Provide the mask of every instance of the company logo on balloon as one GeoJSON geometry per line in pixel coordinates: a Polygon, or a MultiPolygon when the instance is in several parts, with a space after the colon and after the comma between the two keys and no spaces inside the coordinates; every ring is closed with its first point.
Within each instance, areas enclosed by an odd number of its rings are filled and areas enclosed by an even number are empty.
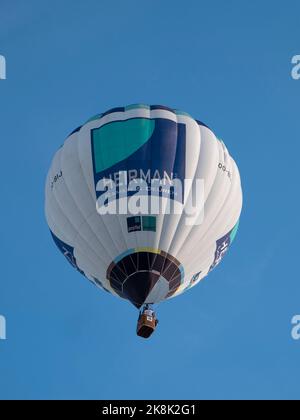
{"type": "MultiPolygon", "coordinates": [[[[91,130],[94,173],[95,188],[97,192],[97,198],[101,195],[101,191],[96,188],[99,181],[103,179],[110,179],[119,184],[119,173],[127,172],[127,184],[136,179],[142,179],[150,185],[152,180],[157,179],[164,180],[169,182],[175,178],[181,180],[182,184],[186,176],[186,128],[185,124],[175,122],[171,120],[159,118],[152,119],[144,118],[132,118],[127,120],[121,121],[116,120],[91,130]]],[[[184,190],[180,201],[184,202],[184,190]]]]}
{"type": "Polygon", "coordinates": [[[239,222],[237,222],[233,229],[224,236],[218,240],[217,241],[214,261],[210,268],[211,272],[221,261],[229,249],[229,248],[235,237],[238,230],[239,224],[239,222]]]}
{"type": "Polygon", "coordinates": [[[200,179],[186,179],[187,165],[187,128],[185,124],[162,118],[131,118],[131,119],[113,121],[91,130],[91,135],[95,189],[97,201],[97,211],[100,215],[115,214],[145,215],[150,214],[171,214],[180,215],[185,213],[187,225],[201,224],[203,220],[204,198],[204,181],[200,179]]]}
{"type": "Polygon", "coordinates": [[[51,233],[52,237],[56,245],[61,252],[72,266],[78,271],[82,274],[84,275],[84,272],[78,267],[76,259],[74,255],[74,248],[67,244],[61,240],[52,232],[51,233]]]}

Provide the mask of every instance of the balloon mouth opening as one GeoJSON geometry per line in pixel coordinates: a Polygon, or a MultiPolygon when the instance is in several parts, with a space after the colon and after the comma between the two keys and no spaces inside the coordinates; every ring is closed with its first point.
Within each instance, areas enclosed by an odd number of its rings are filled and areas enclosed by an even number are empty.
{"type": "Polygon", "coordinates": [[[172,296],[178,290],[184,279],[184,271],[182,266],[177,259],[163,251],[158,250],[144,251],[133,250],[133,252],[129,251],[126,255],[113,261],[110,265],[107,271],[107,278],[115,292],[121,297],[128,300],[135,306],[139,308],[146,303],[157,303],[172,296]]]}

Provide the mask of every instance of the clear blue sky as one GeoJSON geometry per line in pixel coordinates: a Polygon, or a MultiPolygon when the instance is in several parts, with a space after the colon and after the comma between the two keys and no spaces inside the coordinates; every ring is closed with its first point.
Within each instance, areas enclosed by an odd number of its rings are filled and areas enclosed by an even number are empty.
{"type": "Polygon", "coordinates": [[[0,0],[0,53],[7,59],[7,81],[0,80],[1,202],[0,244],[1,248],[0,311],[7,319],[7,341],[0,341],[0,398],[141,399],[300,398],[300,342],[291,340],[291,317],[300,313],[299,246],[299,185],[300,157],[299,132],[300,81],[291,79],[291,57],[300,53],[300,1],[240,1],[116,0],[63,0],[42,1],[38,0],[0,0]],[[44,181],[53,154],[71,131],[92,115],[113,107],[137,102],[163,104],[184,110],[207,123],[225,142],[240,167],[244,191],[244,208],[237,239],[223,262],[206,280],[191,291],[162,305],[159,310],[160,326],[151,341],[142,341],[135,336],[136,311],[133,306],[99,291],[72,269],[58,252],[50,237],[44,216],[44,181]]]}

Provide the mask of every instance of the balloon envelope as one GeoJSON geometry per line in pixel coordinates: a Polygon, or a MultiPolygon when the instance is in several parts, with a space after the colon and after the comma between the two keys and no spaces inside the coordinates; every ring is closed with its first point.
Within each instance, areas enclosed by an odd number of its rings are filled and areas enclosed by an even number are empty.
{"type": "Polygon", "coordinates": [[[194,286],[210,272],[222,259],[235,237],[242,206],[242,192],[238,168],[224,145],[206,125],[194,119],[185,113],[162,106],[133,105],[125,107],[116,108],[94,117],[70,134],[54,157],[46,182],[46,218],[55,243],[70,263],[97,286],[115,295],[130,301],[138,308],[147,303],[157,303],[176,296],[194,286]]]}

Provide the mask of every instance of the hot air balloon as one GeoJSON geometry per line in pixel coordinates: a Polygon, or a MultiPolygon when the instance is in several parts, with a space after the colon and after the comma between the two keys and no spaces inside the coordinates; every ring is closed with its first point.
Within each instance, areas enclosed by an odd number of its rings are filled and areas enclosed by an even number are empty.
{"type": "Polygon", "coordinates": [[[155,329],[157,321],[152,305],[177,296],[196,285],[218,265],[233,241],[237,232],[242,205],[242,192],[239,171],[223,142],[218,139],[209,127],[183,112],[162,106],[140,104],[116,108],[95,116],[71,133],[55,155],[46,180],[45,205],[46,217],[54,242],[72,266],[98,287],[116,296],[130,301],[140,312],[137,333],[144,338],[150,336],[155,329]]]}

